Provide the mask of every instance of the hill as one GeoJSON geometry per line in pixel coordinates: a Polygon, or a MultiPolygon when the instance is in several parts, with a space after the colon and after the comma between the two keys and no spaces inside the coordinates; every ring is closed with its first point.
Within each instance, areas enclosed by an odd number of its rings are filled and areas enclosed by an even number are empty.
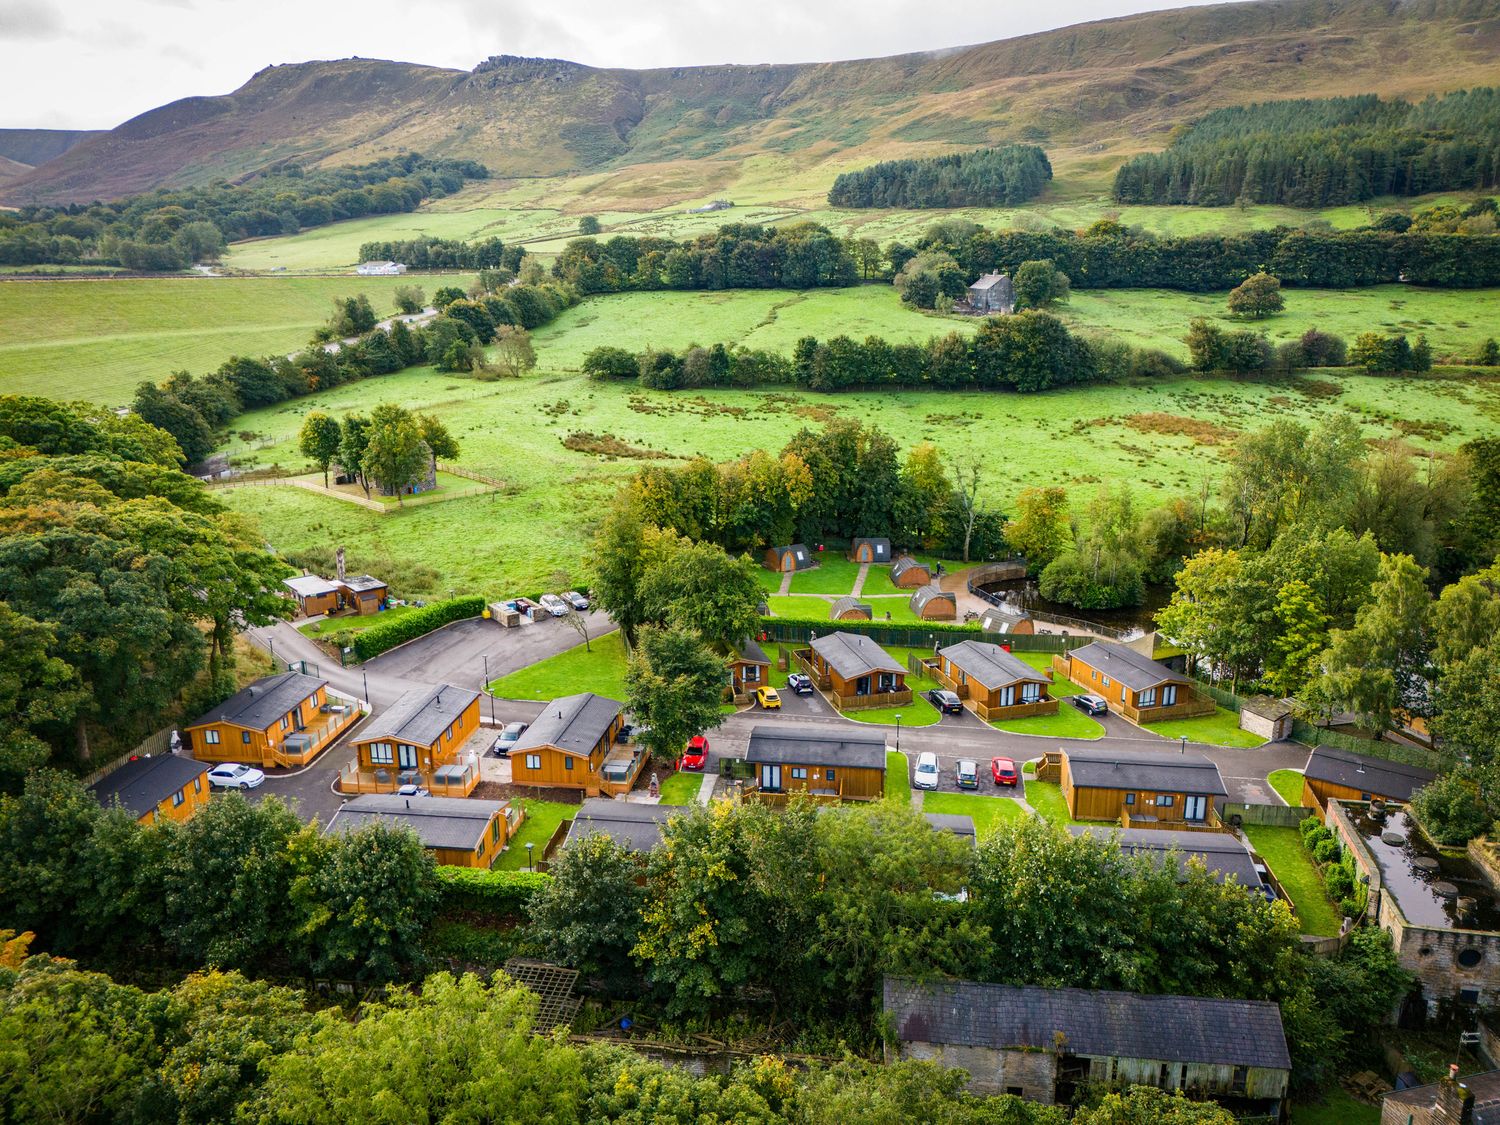
{"type": "Polygon", "coordinates": [[[603,173],[585,206],[654,206],[732,190],[753,164],[777,163],[779,175],[812,171],[827,184],[840,171],[890,157],[929,155],[1014,141],[1040,142],[1061,168],[1094,174],[1114,168],[1126,155],[1164,145],[1173,126],[1217,108],[1266,98],[1361,93],[1410,96],[1500,81],[1500,0],[1270,0],[1142,14],[953,50],[846,62],[631,70],[593,68],[563,61],[497,56],[468,72],[404,63],[354,59],[270,67],[227,96],[188,98],[139,116],[6,183],[0,193],[8,203],[85,200],[243,175],[285,158],[333,164],[362,162],[406,150],[479,159],[503,177],[527,177],[603,173]]]}

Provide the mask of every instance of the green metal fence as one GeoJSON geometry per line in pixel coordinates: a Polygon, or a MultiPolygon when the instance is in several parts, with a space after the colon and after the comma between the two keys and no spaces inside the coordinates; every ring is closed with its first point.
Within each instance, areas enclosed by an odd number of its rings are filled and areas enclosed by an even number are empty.
{"type": "Polygon", "coordinates": [[[1443,756],[1435,752],[1384,740],[1372,741],[1325,729],[1297,718],[1292,724],[1292,739],[1310,746],[1329,746],[1368,756],[1430,769],[1439,769],[1444,761],[1443,756]]]}

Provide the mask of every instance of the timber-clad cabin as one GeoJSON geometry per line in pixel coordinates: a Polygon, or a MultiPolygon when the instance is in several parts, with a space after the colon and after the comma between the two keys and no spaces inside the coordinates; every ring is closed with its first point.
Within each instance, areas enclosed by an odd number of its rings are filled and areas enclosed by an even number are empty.
{"type": "Polygon", "coordinates": [[[1326,810],[1328,799],[1333,798],[1343,801],[1369,801],[1376,798],[1406,804],[1419,789],[1436,778],[1433,771],[1402,763],[1363,755],[1329,746],[1320,746],[1313,750],[1305,767],[1302,800],[1304,806],[1326,810]]]}
{"type": "Polygon", "coordinates": [[[577,789],[589,796],[629,792],[647,757],[639,747],[615,744],[623,720],[621,702],[587,692],[552,700],[509,751],[513,784],[577,789]]]}
{"type": "Polygon", "coordinates": [[[328,702],[327,681],[300,672],[290,671],[256,681],[215,707],[184,729],[187,750],[200,759],[213,762],[235,762],[260,767],[299,767],[313,760],[361,715],[356,704],[342,705],[339,711],[323,711],[328,702]]]}
{"type": "Polygon", "coordinates": [[[1013,719],[1058,713],[1058,701],[1050,696],[1050,677],[994,643],[967,640],[939,650],[933,674],[942,686],[955,692],[969,709],[983,720],[1013,719]]]}
{"type": "Polygon", "coordinates": [[[889,572],[892,583],[899,588],[915,588],[929,585],[932,579],[930,567],[909,555],[902,555],[894,561],[889,572]]]}
{"type": "Polygon", "coordinates": [[[764,650],[754,638],[747,638],[734,648],[727,657],[728,671],[728,693],[736,704],[748,703],[750,695],[760,687],[769,683],[771,662],[764,650]]]}
{"type": "Polygon", "coordinates": [[[1085,1084],[1117,1089],[1139,1084],[1184,1092],[1189,1098],[1214,1099],[1237,1113],[1280,1120],[1289,1084],[1290,1059],[1278,1006],[1274,1002],[1000,985],[960,981],[925,983],[887,976],[884,983],[884,1010],[895,1031],[895,1049],[902,1057],[933,1061],[969,1072],[969,1090],[982,1095],[1013,1094],[1039,1103],[1067,1105],[1085,1084]]]}
{"type": "Polygon", "coordinates": [[[862,603],[855,597],[851,595],[846,595],[837,599],[832,606],[830,616],[832,620],[871,620],[873,616],[873,606],[868,603],[862,603]]]}
{"type": "Polygon", "coordinates": [[[440,865],[489,868],[501,854],[511,830],[509,802],[448,797],[366,794],[345,802],[330,821],[326,834],[353,832],[372,824],[409,829],[414,832],[440,865]]]}
{"type": "Polygon", "coordinates": [[[812,639],[809,649],[799,650],[797,654],[816,686],[829,694],[834,705],[842,711],[906,704],[912,700],[912,693],[905,683],[907,669],[887,653],[872,639],[864,635],[840,631],[812,639]]]}
{"type": "Polygon", "coordinates": [[[117,804],[131,814],[140,824],[149,824],[163,818],[181,822],[187,819],[210,798],[210,786],[205,776],[210,766],[185,755],[166,754],[132,758],[126,761],[89,787],[90,791],[105,809],[117,804]]]}
{"type": "Polygon", "coordinates": [[[881,565],[890,563],[892,559],[891,541],[887,538],[855,538],[851,543],[848,558],[855,563],[881,565]]]}
{"type": "Polygon", "coordinates": [[[921,620],[953,621],[957,616],[957,603],[955,594],[942,591],[938,585],[930,584],[916,589],[909,600],[909,608],[921,620]]]}
{"type": "Polygon", "coordinates": [[[346,612],[358,615],[376,614],[386,605],[388,586],[384,581],[368,575],[329,580],[311,573],[282,580],[298,606],[299,616],[328,616],[346,612]]]}
{"type": "Polygon", "coordinates": [[[585,799],[571,820],[565,822],[563,838],[558,846],[562,851],[591,836],[606,835],[626,850],[644,853],[653,850],[661,841],[663,828],[671,817],[690,813],[692,808],[669,805],[654,805],[600,797],[585,799]]]}
{"type": "Polygon", "coordinates": [[[1054,659],[1054,666],[1059,667],[1071,680],[1106,699],[1111,709],[1133,722],[1142,723],[1212,714],[1215,709],[1214,701],[1196,691],[1190,678],[1122,644],[1099,641],[1082,646],[1054,659]]]}
{"type": "Polygon", "coordinates": [[[1122,829],[1105,826],[1072,825],[1067,830],[1075,836],[1091,836],[1116,842],[1124,856],[1143,856],[1160,862],[1173,855],[1180,873],[1185,873],[1191,860],[1201,861],[1208,873],[1220,884],[1232,878],[1240,885],[1258,891],[1263,883],[1254,858],[1245,844],[1229,833],[1180,831],[1167,829],[1122,829]]]}
{"type": "Polygon", "coordinates": [[[767,547],[763,560],[766,569],[782,573],[802,571],[817,566],[817,560],[804,544],[767,547]]]}
{"type": "Polygon", "coordinates": [[[393,705],[376,716],[353,742],[357,756],[357,776],[346,776],[340,781],[346,792],[393,790],[398,784],[419,782],[443,797],[466,797],[478,783],[477,749],[471,747],[467,755],[461,755],[464,745],[480,728],[479,692],[444,684],[404,692],[393,705]]]}
{"type": "Polygon", "coordinates": [[[769,723],[753,727],[745,760],[754,770],[754,787],[746,792],[778,803],[797,793],[828,800],[874,800],[884,794],[886,747],[884,732],[847,729],[843,726],[815,726],[803,724],[769,723]]]}
{"type": "Polygon", "coordinates": [[[1223,830],[1215,806],[1215,798],[1227,797],[1227,790],[1216,765],[1204,755],[1194,752],[1117,750],[1108,748],[1082,747],[1062,753],[1061,789],[1073,820],[1116,820],[1125,828],[1163,828],[1223,830]]]}

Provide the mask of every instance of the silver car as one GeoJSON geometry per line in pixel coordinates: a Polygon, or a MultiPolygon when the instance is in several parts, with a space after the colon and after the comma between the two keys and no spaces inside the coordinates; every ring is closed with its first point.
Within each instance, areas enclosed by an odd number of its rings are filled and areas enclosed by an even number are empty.
{"type": "Polygon", "coordinates": [[[581,612],[589,610],[590,603],[587,597],[576,591],[568,591],[561,595],[564,600],[576,610],[581,612]]]}
{"type": "Polygon", "coordinates": [[[208,778],[212,787],[216,788],[246,790],[255,788],[261,785],[266,777],[261,770],[237,763],[224,763],[208,771],[208,778]]]}
{"type": "Polygon", "coordinates": [[[939,782],[939,765],[937,757],[933,752],[923,752],[918,757],[914,770],[913,787],[922,790],[934,790],[938,788],[939,782]]]}
{"type": "Polygon", "coordinates": [[[559,596],[550,593],[541,595],[539,599],[540,605],[554,617],[565,617],[569,611],[569,605],[559,596]]]}

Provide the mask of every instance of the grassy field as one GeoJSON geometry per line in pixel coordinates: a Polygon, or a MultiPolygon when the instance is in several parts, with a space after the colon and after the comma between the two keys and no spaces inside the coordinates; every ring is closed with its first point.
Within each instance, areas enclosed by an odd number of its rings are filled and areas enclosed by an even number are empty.
{"type": "Polygon", "coordinates": [[[1293,827],[1247,825],[1243,828],[1253,848],[1267,863],[1289,896],[1304,933],[1325,936],[1337,936],[1340,926],[1340,916],[1337,909],[1327,896],[1322,879],[1311,857],[1303,846],[1299,830],[1293,827]]]}
{"type": "Polygon", "coordinates": [[[543,848],[564,819],[572,818],[578,810],[579,805],[521,797],[520,802],[526,813],[526,819],[514,836],[508,841],[507,848],[493,865],[499,869],[518,870],[527,868],[526,843],[534,844],[533,863],[541,861],[543,848]]]}
{"type": "Polygon", "coordinates": [[[1029,815],[1018,801],[1005,797],[994,797],[971,793],[953,793],[925,792],[923,800],[922,812],[970,816],[974,822],[977,835],[982,838],[991,834],[999,823],[1021,819],[1029,815]]]}
{"type": "Polygon", "coordinates": [[[907,804],[911,803],[911,788],[908,759],[904,754],[889,750],[886,754],[886,771],[884,783],[884,795],[887,799],[907,804]]]}
{"type": "MultiPolygon", "coordinates": [[[[81,399],[113,405],[127,403],[142,380],[159,382],[178,369],[201,375],[235,354],[261,356],[291,352],[306,344],[315,329],[329,320],[334,297],[365,293],[382,316],[395,312],[392,291],[407,278],[346,276],[322,278],[197,278],[3,282],[0,289],[0,393],[38,394],[61,399],[81,399]]],[[[431,290],[431,283],[418,277],[412,281],[431,290]]],[[[468,277],[455,277],[454,284],[467,285],[468,277]]]]}
{"type": "Polygon", "coordinates": [[[1340,1087],[1334,1086],[1325,1092],[1323,1100],[1318,1102],[1293,1102],[1290,1107],[1290,1125],[1379,1125],[1382,1109],[1358,1101],[1340,1087]]]}
{"type": "Polygon", "coordinates": [[[1057,826],[1061,827],[1082,822],[1074,820],[1069,814],[1067,806],[1058,783],[1037,781],[1034,777],[1028,777],[1025,783],[1025,800],[1045,819],[1057,826]]]}
{"type": "Polygon", "coordinates": [[[1063,699],[1056,715],[1043,715],[1019,719],[991,721],[990,725],[1000,730],[1012,733],[1046,737],[1094,739],[1102,736],[1104,732],[1102,725],[1063,699]]]}
{"type": "Polygon", "coordinates": [[[1185,737],[1190,741],[1213,745],[1250,748],[1262,745],[1266,739],[1240,728],[1238,714],[1217,706],[1214,714],[1202,717],[1143,724],[1145,729],[1166,738],[1177,739],[1185,737]]]}
{"type": "Polygon", "coordinates": [[[1269,783],[1288,805],[1294,807],[1302,807],[1303,772],[1299,770],[1283,769],[1272,771],[1268,777],[1269,783]]]}
{"type": "Polygon", "coordinates": [[[851,592],[860,566],[835,552],[824,551],[817,567],[796,573],[791,577],[790,594],[814,594],[845,595],[851,592]]]}
{"type": "Polygon", "coordinates": [[[544,700],[589,691],[618,700],[624,700],[624,677],[626,661],[623,639],[618,630],[592,640],[588,651],[580,645],[493,681],[489,686],[492,693],[501,698],[544,700]]]}
{"type": "MultiPolygon", "coordinates": [[[[939,686],[936,681],[924,675],[914,675],[907,673],[906,684],[915,693],[911,702],[898,706],[846,712],[845,717],[859,722],[894,726],[899,714],[902,728],[934,725],[942,719],[937,710],[924,697],[924,693],[939,686]]],[[[919,657],[930,654],[927,650],[923,650],[885,646],[885,650],[899,663],[905,666],[909,655],[915,654],[919,657]]]]}

